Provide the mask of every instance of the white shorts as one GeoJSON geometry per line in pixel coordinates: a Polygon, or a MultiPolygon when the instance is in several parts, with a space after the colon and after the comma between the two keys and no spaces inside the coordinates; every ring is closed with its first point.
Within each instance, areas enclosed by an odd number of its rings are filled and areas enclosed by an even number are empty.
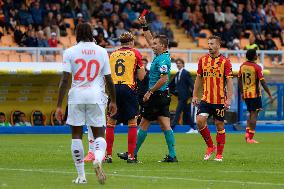
{"type": "Polygon", "coordinates": [[[96,127],[102,127],[106,126],[106,118],[105,113],[106,105],[102,104],[68,104],[68,113],[67,122],[65,122],[69,125],[76,126],[84,126],[84,125],[96,127]]]}

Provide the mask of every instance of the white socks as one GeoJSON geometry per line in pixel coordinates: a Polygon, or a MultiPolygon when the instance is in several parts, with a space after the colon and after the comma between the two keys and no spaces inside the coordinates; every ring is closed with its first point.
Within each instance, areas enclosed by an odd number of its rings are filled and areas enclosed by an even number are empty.
{"type": "Polygon", "coordinates": [[[84,161],[84,150],[83,146],[82,141],[81,139],[72,139],[71,149],[71,153],[72,153],[73,160],[75,164],[76,170],[77,168],[78,177],[82,177],[85,178],[84,161]]]}
{"type": "Polygon", "coordinates": [[[106,141],[103,137],[99,137],[95,139],[94,146],[95,147],[94,151],[95,157],[95,161],[93,162],[94,164],[98,163],[102,163],[103,159],[105,155],[106,147],[107,146],[106,141]]]}
{"type": "Polygon", "coordinates": [[[88,126],[88,140],[89,148],[89,152],[94,152],[94,138],[92,130],[90,126],[88,126]]]}

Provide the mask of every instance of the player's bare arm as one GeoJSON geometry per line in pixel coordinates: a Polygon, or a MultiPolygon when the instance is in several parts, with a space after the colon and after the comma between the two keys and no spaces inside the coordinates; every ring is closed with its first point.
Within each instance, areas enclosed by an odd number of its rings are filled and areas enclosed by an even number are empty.
{"type": "Polygon", "coordinates": [[[62,106],[63,100],[67,90],[68,86],[68,84],[70,73],[66,72],[63,72],[59,86],[59,95],[57,104],[56,115],[56,119],[61,123],[63,119],[63,113],[62,106]]]}
{"type": "Polygon", "coordinates": [[[137,70],[137,76],[138,80],[142,81],[144,78],[146,74],[145,68],[143,67],[137,70]]]}
{"type": "Polygon", "coordinates": [[[241,76],[239,77],[238,78],[238,84],[240,92],[243,98],[243,87],[242,80],[242,76],[241,76]]]}
{"type": "Polygon", "coordinates": [[[109,94],[111,101],[109,105],[109,111],[111,114],[111,116],[115,115],[117,113],[116,98],[115,93],[115,89],[113,81],[110,74],[109,75],[105,75],[106,86],[107,90],[109,93],[109,94]]]}
{"type": "MultiPolygon", "coordinates": [[[[145,30],[146,29],[143,29],[144,37],[145,35],[146,40],[150,47],[152,47],[153,36],[152,35],[149,29],[145,30]]],[[[147,22],[144,16],[142,17],[141,17],[138,19],[143,28],[148,28],[147,23],[147,22]]]]}
{"type": "Polygon", "coordinates": [[[192,102],[194,106],[197,106],[198,104],[198,93],[200,86],[202,83],[202,77],[199,75],[197,75],[196,78],[194,85],[193,95],[192,102]]]}
{"type": "Polygon", "coordinates": [[[268,87],[264,79],[262,79],[261,82],[261,84],[265,91],[268,95],[270,100],[271,105],[272,104],[274,100],[268,87]]]}
{"type": "Polygon", "coordinates": [[[148,90],[150,91],[146,91],[148,92],[144,95],[143,100],[144,102],[148,101],[150,97],[153,93],[154,92],[161,88],[167,81],[168,79],[168,75],[166,74],[162,75],[161,75],[160,79],[157,82],[151,89],[148,90]]]}
{"type": "Polygon", "coordinates": [[[227,98],[224,105],[226,109],[230,109],[231,104],[232,100],[233,88],[233,79],[231,78],[227,78],[227,98]]]}

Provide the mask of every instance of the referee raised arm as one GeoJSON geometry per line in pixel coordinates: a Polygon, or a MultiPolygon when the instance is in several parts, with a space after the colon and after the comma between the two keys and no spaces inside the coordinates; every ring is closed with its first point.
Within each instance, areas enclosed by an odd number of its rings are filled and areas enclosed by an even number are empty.
{"type": "Polygon", "coordinates": [[[163,130],[168,147],[169,152],[167,156],[159,162],[177,162],[175,147],[175,140],[173,132],[170,126],[170,114],[169,112],[170,98],[168,90],[168,86],[170,74],[171,64],[171,60],[169,52],[167,51],[168,47],[168,40],[166,36],[162,35],[158,35],[153,37],[148,27],[145,17],[140,17],[139,21],[142,26],[144,33],[144,35],[149,45],[153,50],[156,56],[155,56],[150,68],[149,77],[149,90],[144,96],[143,100],[144,104],[142,111],[142,119],[140,125],[141,128],[138,133],[137,142],[135,152],[136,157],[139,150],[147,135],[147,131],[151,121],[156,120],[158,121],[162,130],[163,130]]]}

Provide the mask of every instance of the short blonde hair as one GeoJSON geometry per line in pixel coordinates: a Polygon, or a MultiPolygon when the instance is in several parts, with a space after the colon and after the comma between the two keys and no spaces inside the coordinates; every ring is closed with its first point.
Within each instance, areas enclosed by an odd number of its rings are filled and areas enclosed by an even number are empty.
{"type": "Polygon", "coordinates": [[[134,35],[130,32],[125,32],[121,34],[119,38],[120,42],[126,44],[124,43],[128,43],[135,40],[135,39],[134,35]]]}

